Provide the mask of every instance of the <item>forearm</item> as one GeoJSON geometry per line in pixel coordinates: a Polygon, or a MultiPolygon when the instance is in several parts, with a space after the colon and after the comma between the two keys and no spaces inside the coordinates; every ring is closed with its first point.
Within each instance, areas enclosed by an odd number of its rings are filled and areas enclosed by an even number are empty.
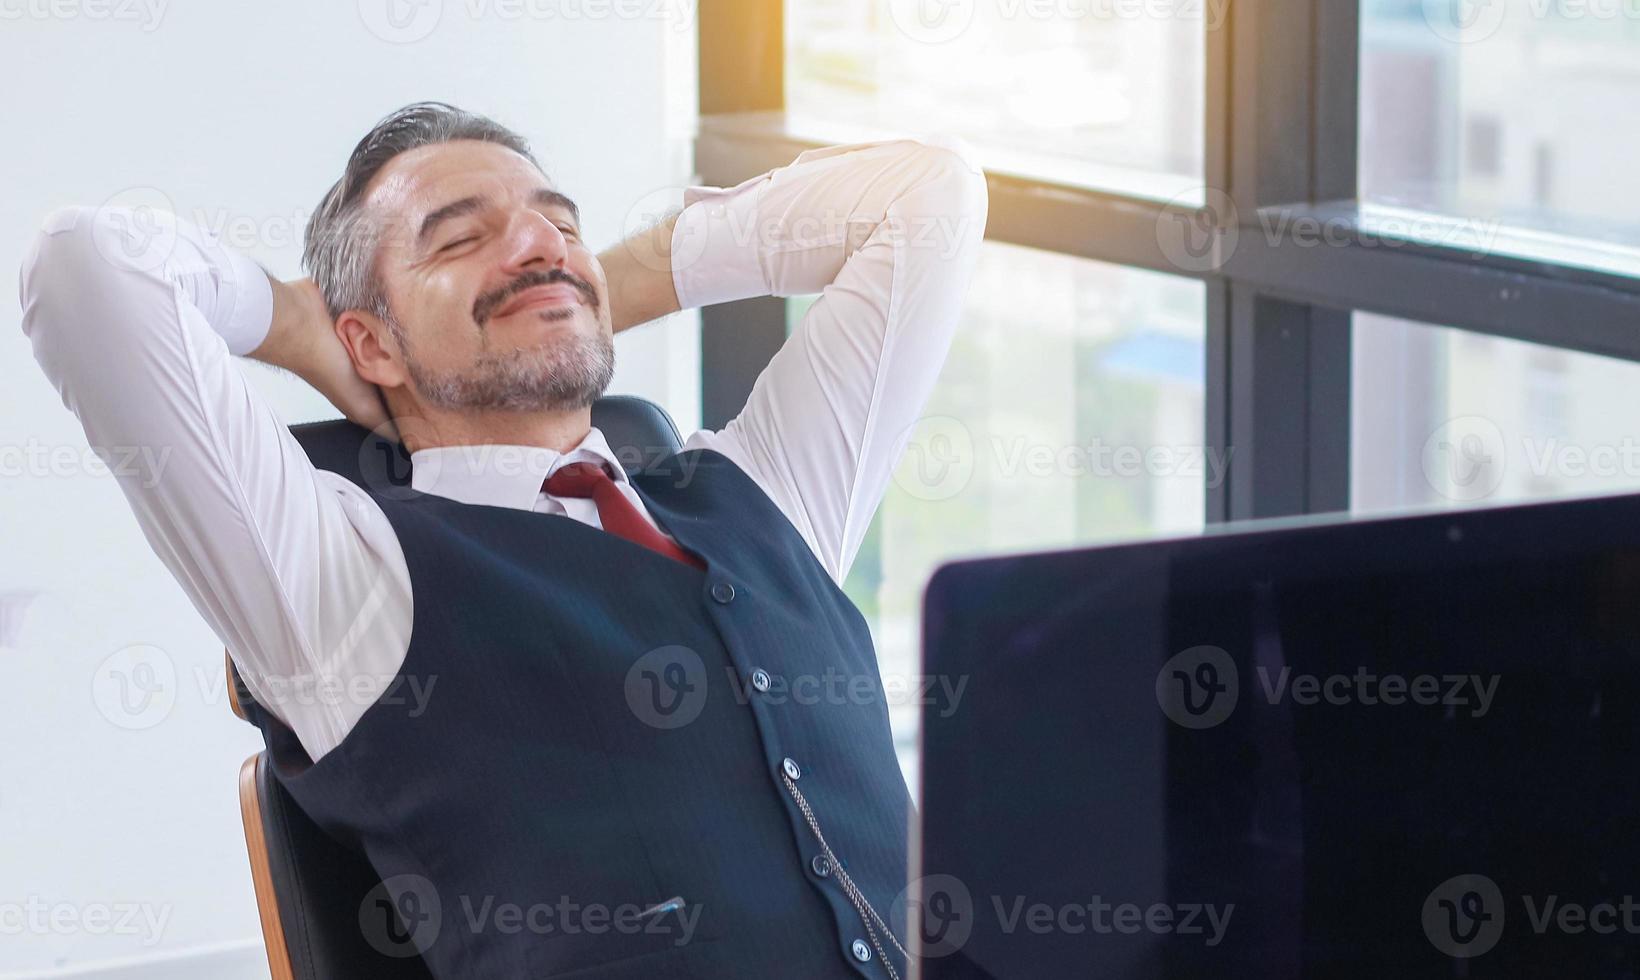
{"type": "Polygon", "coordinates": [[[250,358],[283,368],[303,376],[320,338],[315,325],[330,321],[317,287],[309,280],[283,282],[269,274],[268,279],[273,294],[272,319],[266,335],[261,344],[246,354],[250,358]]]}
{"type": "Polygon", "coordinates": [[[677,311],[681,308],[673,280],[673,233],[678,215],[673,215],[656,225],[635,234],[600,254],[599,259],[606,277],[613,330],[619,332],[677,311]]]}
{"type": "MultiPolygon", "coordinates": [[[[246,356],[291,371],[321,393],[350,420],[367,428],[376,429],[389,422],[387,405],[379,389],[358,374],[316,284],[310,279],[282,282],[268,275],[273,295],[271,324],[261,344],[246,356]]],[[[397,437],[396,424],[389,424],[385,433],[397,437]]]]}

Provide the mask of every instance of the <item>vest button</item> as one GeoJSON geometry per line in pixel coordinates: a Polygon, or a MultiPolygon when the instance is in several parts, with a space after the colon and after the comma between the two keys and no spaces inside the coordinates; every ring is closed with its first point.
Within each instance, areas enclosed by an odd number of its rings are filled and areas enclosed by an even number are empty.
{"type": "Polygon", "coordinates": [[[817,854],[811,860],[811,867],[815,875],[823,878],[829,876],[831,872],[831,863],[827,857],[823,854],[817,854]]]}
{"type": "Polygon", "coordinates": [[[771,678],[767,671],[761,668],[756,668],[751,675],[751,682],[754,689],[760,692],[767,692],[771,686],[771,678]]]}
{"type": "Polygon", "coordinates": [[[787,776],[794,781],[800,778],[801,774],[801,770],[792,758],[786,757],[782,763],[782,769],[787,776]]]}
{"type": "Polygon", "coordinates": [[[711,587],[711,594],[714,600],[721,604],[726,604],[733,600],[735,596],[735,590],[731,583],[725,582],[718,582],[711,587]]]}
{"type": "Polygon", "coordinates": [[[855,939],[851,946],[851,952],[855,959],[861,962],[868,962],[872,956],[872,952],[869,946],[863,940],[855,939]]]}

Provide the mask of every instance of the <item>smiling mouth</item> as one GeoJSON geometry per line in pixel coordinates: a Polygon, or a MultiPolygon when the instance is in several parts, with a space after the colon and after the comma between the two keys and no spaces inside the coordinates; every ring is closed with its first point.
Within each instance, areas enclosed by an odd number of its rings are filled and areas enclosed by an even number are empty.
{"type": "Polygon", "coordinates": [[[507,302],[496,312],[495,316],[504,316],[528,309],[576,305],[582,302],[579,292],[572,286],[564,284],[553,284],[533,287],[522,291],[507,302]]]}

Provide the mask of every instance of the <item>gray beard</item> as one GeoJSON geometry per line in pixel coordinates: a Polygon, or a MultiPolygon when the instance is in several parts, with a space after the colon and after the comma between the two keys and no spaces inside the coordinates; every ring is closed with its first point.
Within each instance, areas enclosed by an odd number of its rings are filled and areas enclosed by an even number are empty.
{"type": "Polygon", "coordinates": [[[482,351],[465,370],[432,371],[418,361],[406,347],[405,364],[424,402],[449,411],[562,411],[588,407],[609,387],[614,371],[614,349],[611,337],[601,333],[591,337],[581,335],[528,349],[515,348],[505,351],[482,351]]]}

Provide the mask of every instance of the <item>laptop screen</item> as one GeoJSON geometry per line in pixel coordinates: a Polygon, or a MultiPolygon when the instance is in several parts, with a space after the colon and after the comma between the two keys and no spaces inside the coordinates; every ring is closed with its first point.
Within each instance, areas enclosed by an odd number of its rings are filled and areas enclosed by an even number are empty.
{"type": "Polygon", "coordinates": [[[1345,523],[1301,522],[1178,540],[958,563],[940,569],[925,595],[925,669],[949,695],[924,705],[919,863],[909,901],[925,977],[1630,977],[1640,970],[1640,496],[1345,523]]]}

